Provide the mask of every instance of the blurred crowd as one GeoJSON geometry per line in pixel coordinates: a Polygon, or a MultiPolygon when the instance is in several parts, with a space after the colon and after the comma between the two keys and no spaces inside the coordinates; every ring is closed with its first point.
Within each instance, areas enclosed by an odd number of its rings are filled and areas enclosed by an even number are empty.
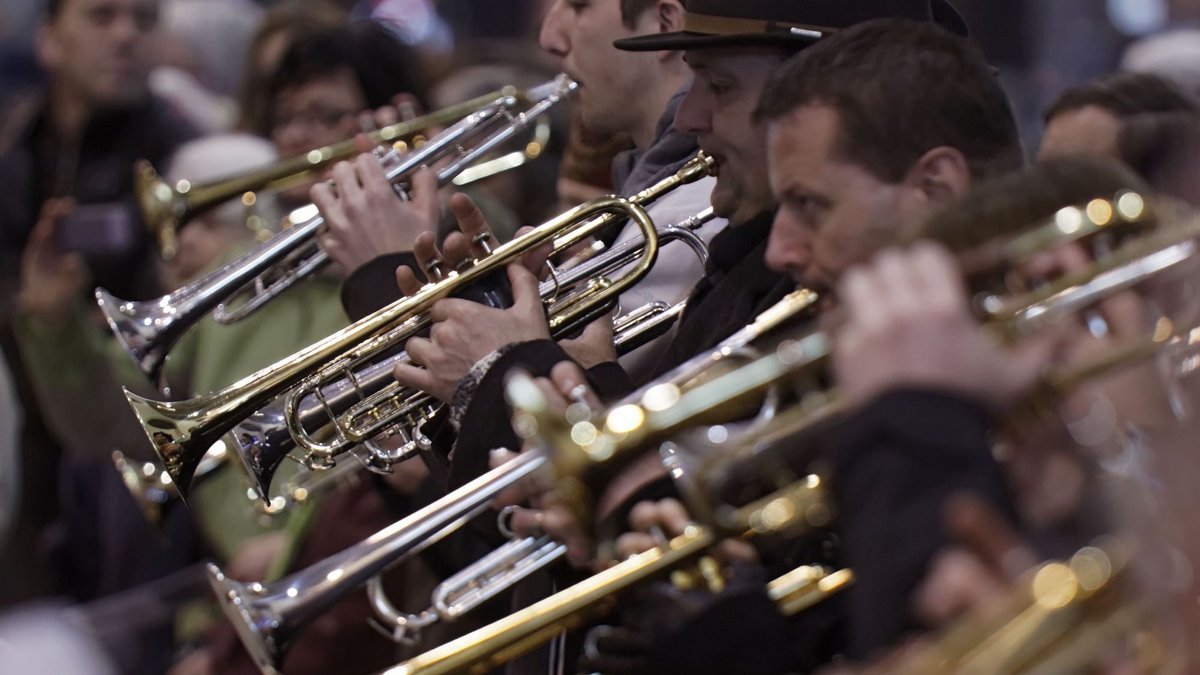
{"type": "MultiPolygon", "coordinates": [[[[547,0],[6,0],[0,8],[0,417],[0,611],[47,602],[79,608],[68,613],[37,610],[16,625],[0,623],[0,664],[33,663],[6,659],[4,642],[38,644],[37,625],[54,635],[75,635],[78,642],[51,641],[30,672],[111,672],[192,674],[254,671],[235,635],[209,603],[200,560],[216,559],[237,579],[273,579],[350,545],[438,494],[418,462],[403,463],[391,476],[361,475],[357,481],[387,481],[392,491],[352,490],[277,515],[258,510],[233,472],[218,473],[195,488],[187,507],[134,499],[111,454],[118,448],[134,474],[155,458],[120,389],[154,394],[97,314],[92,291],[99,286],[122,300],[147,300],[185,286],[275,233],[284,215],[313,201],[310,192],[325,174],[208,211],[181,230],[172,255],[143,227],[136,206],[134,163],[145,159],[172,185],[185,180],[197,185],[253,170],[512,85],[524,89],[554,78],[557,61],[538,46],[538,27],[551,2],[547,0]]],[[[1200,204],[1200,192],[1178,168],[1200,157],[1200,134],[1191,97],[1200,89],[1200,3],[1083,0],[957,1],[1011,98],[1026,146],[1050,154],[1099,149],[1121,158],[1168,192],[1200,204]]],[[[331,251],[336,268],[231,328],[206,319],[175,348],[162,376],[176,397],[216,390],[330,334],[350,321],[342,309],[340,273],[363,264],[354,250],[331,251]]],[[[632,145],[628,138],[596,137],[567,111],[552,116],[543,152],[518,168],[456,189],[472,195],[501,239],[558,213],[562,207],[615,189],[609,163],[632,145]]],[[[289,672],[369,672],[413,651],[379,637],[366,622],[366,599],[355,597],[311,627],[289,656],[289,672]]],[[[431,587],[451,571],[433,552],[392,573],[385,583],[411,612],[421,610],[431,587]]],[[[447,191],[433,209],[452,227],[447,191]]]]}

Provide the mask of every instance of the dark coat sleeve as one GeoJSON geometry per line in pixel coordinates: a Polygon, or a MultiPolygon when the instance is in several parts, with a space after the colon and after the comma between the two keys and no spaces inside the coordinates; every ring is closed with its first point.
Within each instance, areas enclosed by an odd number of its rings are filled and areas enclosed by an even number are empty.
{"type": "Polygon", "coordinates": [[[344,280],[341,291],[341,300],[347,315],[351,321],[356,321],[402,298],[395,276],[396,267],[404,265],[413,269],[419,278],[424,278],[416,263],[415,257],[410,251],[381,255],[356,269],[344,280]]]}
{"type": "MultiPolygon", "coordinates": [[[[520,449],[520,442],[511,427],[511,416],[504,396],[505,376],[512,368],[520,368],[536,377],[547,377],[555,364],[572,359],[558,344],[550,340],[539,340],[519,344],[510,349],[495,362],[481,381],[464,414],[450,464],[448,489],[455,489],[485,472],[489,469],[489,452],[496,448],[520,449]]],[[[609,363],[597,366],[587,371],[588,379],[602,400],[627,391],[630,386],[628,377],[617,363],[609,363]]]]}
{"type": "Polygon", "coordinates": [[[887,393],[833,431],[834,463],[832,484],[845,561],[856,573],[856,582],[848,591],[849,657],[860,659],[892,643],[917,625],[910,610],[912,593],[925,575],[932,556],[950,542],[944,527],[943,510],[947,498],[957,492],[973,492],[1008,514],[1014,513],[1002,470],[991,454],[989,417],[981,407],[965,399],[934,392],[913,390],[887,393]]]}

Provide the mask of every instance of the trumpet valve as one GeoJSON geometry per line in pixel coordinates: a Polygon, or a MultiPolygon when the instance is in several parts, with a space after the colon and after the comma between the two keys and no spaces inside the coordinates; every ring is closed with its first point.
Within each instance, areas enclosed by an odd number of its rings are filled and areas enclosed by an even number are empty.
{"type": "Polygon", "coordinates": [[[671,573],[670,580],[673,585],[683,590],[702,589],[714,593],[722,592],[726,584],[726,580],[718,562],[712,556],[702,556],[695,565],[688,569],[677,570],[671,573]]]}

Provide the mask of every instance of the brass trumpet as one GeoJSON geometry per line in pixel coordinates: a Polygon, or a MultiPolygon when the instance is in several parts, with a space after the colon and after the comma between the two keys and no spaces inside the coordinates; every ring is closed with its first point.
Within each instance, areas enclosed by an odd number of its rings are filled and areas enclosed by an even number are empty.
{"type": "MultiPolygon", "coordinates": [[[[336,368],[324,369],[293,389],[284,399],[281,419],[288,429],[287,441],[273,443],[262,427],[251,430],[242,425],[235,434],[242,442],[242,457],[261,493],[265,495],[273,474],[286,454],[298,445],[305,453],[304,461],[311,469],[326,469],[337,456],[357,446],[367,447],[370,467],[382,471],[418,453],[423,447],[420,427],[440,406],[425,393],[403,389],[391,377],[393,365],[408,358],[403,353],[360,368],[359,364],[341,364],[336,368]],[[382,435],[401,436],[397,449],[386,450],[372,440],[382,435]]],[[[540,294],[551,318],[553,337],[562,337],[574,328],[571,324],[558,324],[554,318],[584,303],[592,303],[597,293],[608,298],[609,278],[643,255],[645,243],[634,239],[566,271],[553,273],[550,279],[540,285],[540,294]],[[582,289],[570,293],[564,289],[582,289]]],[[[670,307],[662,303],[651,303],[619,316],[614,323],[614,336],[618,354],[626,354],[666,331],[682,310],[682,306],[670,307]]],[[[655,229],[658,246],[681,240],[703,261],[707,259],[706,243],[694,232],[714,217],[711,207],[682,222],[655,229]]],[[[636,198],[642,206],[654,198],[648,195],[636,198]]]]}
{"type": "MultiPolygon", "coordinates": [[[[570,210],[527,234],[499,247],[495,253],[462,272],[453,272],[445,281],[427,285],[414,296],[400,300],[286,359],[249,376],[220,391],[180,402],[161,402],[143,398],[127,390],[126,395],[182,497],[186,499],[192,476],[201,457],[213,443],[247,416],[334,360],[354,363],[396,343],[395,329],[412,326],[438,300],[498,270],[516,257],[549,242],[569,229],[585,238],[599,229],[592,218],[605,213],[621,213],[629,217],[645,233],[648,242],[645,261],[639,266],[643,273],[649,269],[657,253],[653,224],[643,209],[622,198],[610,197],[596,200],[570,210]]],[[[594,308],[585,308],[562,315],[560,323],[571,323],[594,308]]],[[[618,294],[637,279],[632,279],[612,286],[618,294]]]]}
{"type": "MultiPolygon", "coordinates": [[[[173,185],[167,184],[147,161],[138,161],[134,171],[135,196],[144,222],[154,235],[165,258],[171,259],[177,247],[177,232],[181,224],[213,207],[247,193],[262,190],[282,190],[314,178],[332,164],[359,154],[355,140],[349,139],[332,145],[314,149],[302,155],[281,160],[266,168],[208,183],[194,184],[184,179],[173,185]]],[[[511,100],[525,104],[532,104],[547,97],[543,86],[524,92],[510,86],[408,121],[392,124],[366,134],[373,145],[391,144],[396,152],[408,152],[410,143],[417,148],[426,141],[420,134],[434,128],[454,123],[498,100],[511,100]]],[[[526,159],[536,158],[544,148],[549,127],[540,127],[523,154],[526,159]]],[[[516,159],[507,156],[500,171],[508,168],[516,159]]],[[[498,167],[486,167],[480,175],[491,175],[498,167]]]]}
{"type": "MultiPolygon", "coordinates": [[[[96,299],[113,332],[138,366],[152,381],[158,382],[168,351],[183,333],[210,312],[226,322],[236,320],[265,304],[296,283],[318,272],[331,260],[317,244],[316,237],[325,222],[313,204],[294,210],[288,217],[291,226],[239,258],[185,286],[155,300],[136,302],[119,300],[103,289],[96,289],[96,299]],[[234,308],[233,301],[245,295],[245,303],[234,308]]],[[[489,102],[428,141],[419,149],[407,154],[393,149],[380,156],[388,177],[400,190],[411,173],[444,157],[456,156],[453,162],[438,172],[438,183],[442,186],[498,147],[504,144],[562,101],[569,97],[577,85],[562,77],[546,91],[538,90],[544,96],[525,112],[517,112],[518,99],[506,96],[489,102]],[[464,149],[474,139],[476,144],[464,149]]]]}
{"type": "Polygon", "coordinates": [[[215,440],[276,397],[296,387],[337,380],[348,369],[377,358],[380,352],[399,345],[429,324],[425,314],[435,302],[496,273],[515,258],[550,242],[559,254],[602,230],[618,216],[630,219],[640,230],[642,243],[637,260],[618,280],[606,280],[598,288],[588,288],[586,296],[573,295],[563,308],[555,310],[550,322],[552,332],[569,331],[592,319],[650,270],[658,251],[657,230],[637,201],[647,202],[677,186],[709,174],[713,160],[700,156],[669,178],[629,200],[617,197],[601,198],[572,209],[499,248],[465,270],[451,272],[443,281],[429,284],[413,297],[402,299],[294,355],[216,393],[178,402],[157,402],[126,392],[129,400],[182,496],[187,497],[188,482],[199,458],[215,440]]]}

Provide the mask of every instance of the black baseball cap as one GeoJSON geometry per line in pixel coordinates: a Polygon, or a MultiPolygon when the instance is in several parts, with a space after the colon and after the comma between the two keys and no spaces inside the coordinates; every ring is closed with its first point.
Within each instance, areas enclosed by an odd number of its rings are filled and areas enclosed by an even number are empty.
{"type": "Polygon", "coordinates": [[[901,18],[934,22],[954,33],[965,36],[969,33],[964,19],[948,0],[686,0],[683,31],[643,35],[614,41],[614,47],[629,51],[657,51],[757,45],[805,46],[845,28],[874,19],[901,18]]]}

